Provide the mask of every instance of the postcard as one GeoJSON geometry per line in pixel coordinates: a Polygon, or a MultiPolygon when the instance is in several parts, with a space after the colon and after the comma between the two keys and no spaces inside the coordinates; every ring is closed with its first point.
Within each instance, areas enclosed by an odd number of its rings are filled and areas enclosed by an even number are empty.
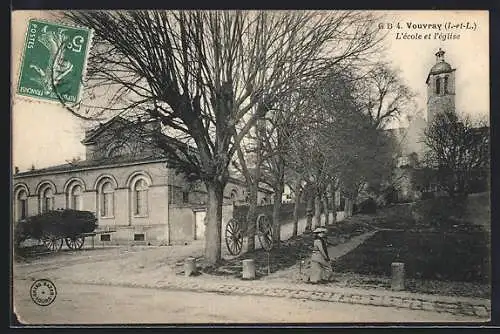
{"type": "Polygon", "coordinates": [[[377,323],[488,323],[491,314],[489,23],[489,11],[265,10],[156,10],[12,11],[11,88],[12,139],[11,216],[12,311],[11,326],[152,325],[211,325],[377,323]]]}

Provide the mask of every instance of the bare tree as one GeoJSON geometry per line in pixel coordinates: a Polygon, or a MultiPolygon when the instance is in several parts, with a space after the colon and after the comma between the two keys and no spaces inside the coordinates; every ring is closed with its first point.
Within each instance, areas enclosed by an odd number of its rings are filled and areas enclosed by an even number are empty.
{"type": "MultiPolygon", "coordinates": [[[[305,120],[310,123],[311,119],[301,117],[304,108],[310,108],[322,103],[324,97],[338,94],[337,90],[346,91],[340,87],[327,87],[333,91],[322,90],[320,97],[316,92],[329,78],[338,76],[343,78],[345,69],[352,66],[357,67],[366,62],[365,58],[361,56],[371,54],[377,50],[378,42],[374,35],[371,36],[365,32],[356,34],[361,38],[348,41],[350,52],[342,54],[334,59],[321,75],[314,78],[309,82],[302,82],[301,86],[291,90],[285,90],[286,94],[277,95],[283,97],[270,107],[273,115],[265,128],[268,136],[260,136],[260,140],[265,139],[260,147],[265,151],[262,161],[265,165],[268,177],[267,183],[273,188],[275,197],[273,211],[274,231],[275,241],[279,242],[280,226],[278,219],[285,179],[286,160],[287,150],[295,150],[292,144],[294,140],[290,130],[298,131],[293,124],[303,126],[305,120]],[[370,36],[372,43],[366,44],[366,36],[370,36]],[[311,102],[304,103],[304,99],[311,102]]],[[[314,177],[317,189],[315,202],[316,224],[319,225],[319,210],[321,203],[326,202],[326,193],[328,186],[329,173],[322,173],[323,167],[316,170],[315,176],[309,175],[310,179],[314,177]]],[[[324,204],[326,218],[328,222],[328,203],[324,204]]],[[[315,111],[320,114],[325,110],[320,108],[315,111]]],[[[297,180],[296,189],[301,180],[297,180]]],[[[310,131],[309,137],[314,136],[310,131]]],[[[338,45],[342,45],[340,39],[338,45]]],[[[343,98],[338,95],[335,98],[343,98]]],[[[352,100],[351,96],[347,97],[352,100]]]]}
{"type": "MultiPolygon", "coordinates": [[[[328,145],[336,146],[336,143],[322,136],[321,129],[325,124],[321,124],[313,114],[313,109],[308,109],[307,113],[295,120],[297,122],[296,127],[289,126],[289,129],[293,129],[288,140],[290,150],[285,156],[287,167],[293,170],[295,188],[297,192],[305,191],[307,199],[308,209],[313,211],[315,219],[314,225],[319,225],[319,213],[320,199],[327,187],[329,158],[325,153],[328,145]],[[306,182],[306,187],[302,186],[302,182],[306,182]]],[[[312,221],[308,216],[308,223],[305,230],[310,230],[313,226],[312,221]]]]}
{"type": "MultiPolygon", "coordinates": [[[[279,218],[285,182],[285,155],[287,150],[291,148],[289,127],[291,118],[290,115],[293,115],[293,111],[287,108],[288,113],[285,113],[278,109],[271,111],[268,124],[265,128],[267,135],[263,137],[264,139],[262,147],[265,153],[263,159],[263,181],[272,187],[274,199],[273,202],[273,239],[279,247],[281,230],[281,222],[279,218]]],[[[290,104],[285,102],[282,105],[290,106],[290,104]]]]}
{"type": "Polygon", "coordinates": [[[334,194],[339,186],[347,198],[350,206],[361,188],[368,183],[375,184],[390,176],[392,157],[392,150],[389,139],[383,134],[382,130],[374,127],[371,118],[363,112],[358,102],[356,91],[348,72],[335,72],[320,82],[309,93],[307,131],[308,135],[300,140],[300,149],[296,149],[300,156],[294,158],[303,163],[303,168],[308,171],[306,179],[314,180],[315,225],[320,225],[320,209],[323,204],[325,214],[328,218],[328,202],[325,198],[327,193],[334,194]]]}
{"type": "Polygon", "coordinates": [[[288,140],[289,146],[286,150],[284,157],[285,159],[285,178],[286,180],[293,190],[294,196],[293,232],[293,236],[296,236],[298,231],[298,214],[300,202],[303,197],[308,198],[307,194],[308,190],[307,182],[306,178],[307,172],[305,161],[303,154],[303,145],[307,139],[309,133],[307,130],[307,124],[305,127],[303,122],[299,121],[300,113],[297,113],[295,119],[289,123],[289,136],[288,140]]]}
{"type": "Polygon", "coordinates": [[[466,195],[469,190],[469,182],[473,174],[479,172],[486,173],[489,169],[489,130],[484,121],[474,124],[470,117],[465,115],[460,117],[453,111],[446,111],[436,115],[433,121],[424,132],[424,142],[428,149],[425,156],[425,161],[428,167],[432,168],[437,171],[438,180],[441,187],[452,197],[466,195]]]}
{"type": "Polygon", "coordinates": [[[256,133],[253,137],[250,130],[247,136],[251,143],[246,146],[246,149],[242,148],[243,145],[238,145],[237,152],[238,162],[236,166],[240,173],[244,176],[248,191],[248,200],[247,202],[249,206],[246,219],[247,221],[247,234],[248,238],[247,247],[247,251],[253,251],[255,248],[255,231],[257,214],[258,198],[259,187],[261,179],[262,149],[262,120],[259,120],[254,128],[256,133]],[[251,167],[248,166],[250,162],[251,167]]]}
{"type": "MultiPolygon", "coordinates": [[[[186,145],[171,145],[164,135],[158,136],[156,143],[171,160],[170,167],[182,171],[191,179],[203,180],[208,193],[208,202],[205,257],[212,264],[221,258],[221,244],[222,194],[228,179],[228,165],[242,139],[268,109],[257,106],[271,105],[282,95],[273,93],[282,92],[320,74],[332,62],[352,54],[362,57],[376,43],[377,30],[372,16],[357,12],[271,12],[155,11],[81,11],[65,13],[65,18],[94,30],[94,45],[89,58],[88,81],[86,87],[89,96],[107,94],[107,106],[94,108],[111,113],[133,110],[151,118],[160,120],[168,135],[184,142],[186,145]],[[348,41],[337,55],[335,42],[340,40],[348,41]]],[[[89,110],[90,106],[82,104],[82,110],[89,110]]]]}
{"type": "Polygon", "coordinates": [[[415,95],[402,80],[398,71],[381,62],[372,65],[368,72],[357,77],[351,73],[357,88],[357,99],[361,105],[360,106],[369,117],[374,127],[379,128],[383,128],[391,121],[399,119],[402,115],[410,113],[415,108],[413,99],[415,95]]]}
{"type": "MultiPolygon", "coordinates": [[[[336,32],[331,37],[329,43],[336,43],[336,50],[329,49],[328,62],[315,65],[323,71],[314,71],[315,76],[304,76],[301,81],[297,81],[292,85],[286,85],[271,87],[266,93],[267,97],[274,96],[258,102],[255,108],[265,110],[260,114],[266,114],[257,125],[257,128],[253,137],[248,132],[247,139],[255,144],[251,151],[255,154],[251,170],[247,166],[246,158],[241,148],[237,151],[241,170],[248,184],[249,192],[249,209],[247,217],[249,237],[248,249],[253,249],[258,185],[262,182],[267,184],[274,190],[273,213],[274,240],[279,244],[280,229],[279,214],[284,186],[285,156],[287,150],[291,149],[289,138],[292,119],[295,115],[295,111],[298,107],[300,95],[298,92],[305,86],[309,85],[327,72],[332,67],[348,66],[351,64],[363,62],[365,57],[377,51],[380,41],[374,29],[375,18],[370,16],[357,15],[336,22],[336,32]]],[[[301,62],[292,64],[287,68],[282,69],[281,76],[290,76],[286,71],[294,72],[297,66],[302,66],[301,62]]]]}

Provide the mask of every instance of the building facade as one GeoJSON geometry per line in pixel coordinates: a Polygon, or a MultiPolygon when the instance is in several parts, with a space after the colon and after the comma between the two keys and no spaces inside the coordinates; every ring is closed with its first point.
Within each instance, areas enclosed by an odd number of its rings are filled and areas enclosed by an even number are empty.
{"type": "Polygon", "coordinates": [[[393,179],[396,180],[397,191],[396,196],[398,201],[412,201],[420,198],[428,192],[439,194],[437,182],[431,170],[423,168],[421,164],[426,148],[424,142],[424,131],[438,113],[449,111],[455,112],[455,75],[456,69],[446,62],[444,56],[446,52],[440,49],[435,53],[436,58],[436,62],[430,69],[425,82],[427,89],[427,121],[418,115],[410,118],[408,127],[393,129],[387,131],[395,141],[398,149],[396,153],[397,157],[396,168],[393,174],[393,179]]]}
{"type": "MultiPolygon", "coordinates": [[[[169,162],[151,143],[150,139],[143,134],[157,130],[157,125],[148,122],[142,127],[147,131],[139,131],[129,126],[129,121],[116,116],[108,122],[86,132],[83,142],[86,148],[86,159],[56,166],[16,173],[13,177],[13,217],[15,221],[47,211],[66,208],[91,211],[95,213],[98,219],[98,229],[117,231],[106,236],[111,243],[130,242],[140,242],[148,244],[169,244],[182,243],[204,238],[204,220],[206,209],[207,194],[204,185],[200,182],[190,182],[181,174],[169,167],[169,162]]],[[[245,203],[246,195],[246,185],[238,179],[232,177],[224,190],[223,223],[231,218],[233,204],[245,203]]],[[[259,193],[259,201],[267,201],[272,195],[263,188],[259,193]]]]}
{"type": "Polygon", "coordinates": [[[448,111],[455,112],[455,70],[450,64],[445,61],[444,57],[445,51],[439,49],[435,55],[436,57],[436,63],[430,70],[426,80],[427,90],[427,121],[429,124],[433,122],[434,116],[438,113],[448,111]]]}

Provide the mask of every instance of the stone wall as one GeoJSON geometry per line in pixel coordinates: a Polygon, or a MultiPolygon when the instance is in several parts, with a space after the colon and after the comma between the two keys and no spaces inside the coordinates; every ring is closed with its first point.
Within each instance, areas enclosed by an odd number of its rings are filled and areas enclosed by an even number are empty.
{"type": "Polygon", "coordinates": [[[443,73],[436,75],[432,75],[429,82],[428,87],[427,115],[427,122],[431,123],[433,119],[436,114],[448,110],[454,112],[455,110],[455,72],[453,71],[448,73],[443,73]],[[446,76],[448,77],[448,89],[446,93],[436,94],[436,80],[438,77],[442,79],[441,89],[443,90],[443,83],[446,76]]]}

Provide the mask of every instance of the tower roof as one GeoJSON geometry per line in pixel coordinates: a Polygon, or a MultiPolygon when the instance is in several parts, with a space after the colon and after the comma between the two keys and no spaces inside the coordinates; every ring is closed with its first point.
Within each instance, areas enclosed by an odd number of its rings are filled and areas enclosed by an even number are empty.
{"type": "Polygon", "coordinates": [[[445,51],[443,51],[440,47],[439,50],[435,53],[436,59],[436,64],[434,64],[432,68],[431,68],[427,78],[426,83],[427,84],[431,75],[434,75],[444,73],[448,73],[453,71],[456,70],[452,68],[450,64],[445,61],[444,58],[445,51]]]}
{"type": "Polygon", "coordinates": [[[442,61],[437,63],[431,68],[430,73],[431,74],[438,74],[447,72],[451,72],[453,70],[450,64],[444,61],[442,61]]]}

